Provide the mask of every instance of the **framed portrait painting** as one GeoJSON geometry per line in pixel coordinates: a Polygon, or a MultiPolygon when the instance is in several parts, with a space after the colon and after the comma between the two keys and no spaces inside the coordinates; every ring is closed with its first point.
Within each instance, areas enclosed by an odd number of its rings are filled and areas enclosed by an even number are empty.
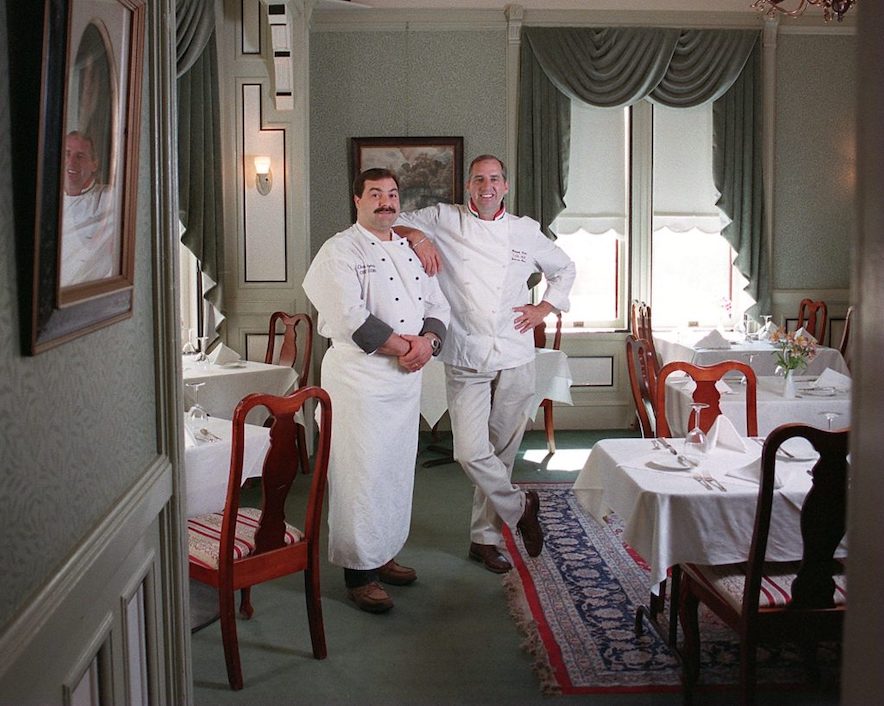
{"type": "MultiPolygon", "coordinates": [[[[362,171],[372,168],[388,168],[395,172],[399,180],[401,210],[407,211],[433,205],[441,202],[459,204],[463,198],[463,137],[357,137],[351,139],[352,180],[362,171]]],[[[352,218],[356,218],[355,205],[352,205],[352,218]]]]}
{"type": "Polygon", "coordinates": [[[134,281],[134,248],[145,11],[144,0],[45,0],[41,65],[44,87],[40,97],[34,221],[33,281],[30,344],[32,354],[131,316],[134,281]]]}

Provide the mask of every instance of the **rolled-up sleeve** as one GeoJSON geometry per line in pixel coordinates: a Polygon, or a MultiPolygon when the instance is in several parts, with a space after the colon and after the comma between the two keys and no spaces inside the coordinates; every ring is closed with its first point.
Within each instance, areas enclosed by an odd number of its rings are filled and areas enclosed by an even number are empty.
{"type": "Polygon", "coordinates": [[[334,241],[329,241],[323,245],[307,272],[303,284],[304,291],[317,310],[323,322],[323,334],[335,339],[348,338],[367,353],[372,353],[389,338],[394,329],[370,313],[366,305],[355,269],[358,259],[351,256],[347,248],[334,241]]]}

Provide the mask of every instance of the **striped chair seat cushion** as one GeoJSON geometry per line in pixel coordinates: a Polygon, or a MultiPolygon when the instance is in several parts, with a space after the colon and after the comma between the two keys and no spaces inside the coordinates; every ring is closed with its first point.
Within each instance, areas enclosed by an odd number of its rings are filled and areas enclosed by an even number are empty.
{"type": "MultiPolygon", "coordinates": [[[[190,562],[209,569],[217,569],[219,561],[221,528],[223,519],[223,513],[212,513],[188,519],[187,523],[188,529],[189,557],[190,562]]],[[[237,518],[234,545],[234,561],[250,555],[254,551],[256,534],[261,513],[259,508],[241,508],[237,518]]],[[[284,537],[285,544],[293,544],[304,540],[304,535],[302,531],[286,523],[286,531],[284,537]]]]}
{"type": "MultiPolygon", "coordinates": [[[[739,613],[741,609],[747,568],[746,562],[731,565],[711,566],[690,564],[683,566],[683,570],[697,581],[719,594],[739,613]]],[[[785,607],[791,599],[791,587],[800,566],[799,562],[766,563],[760,593],[759,610],[785,607]]],[[[834,575],[835,585],[834,601],[836,606],[846,605],[846,577],[843,572],[834,575]]]]}

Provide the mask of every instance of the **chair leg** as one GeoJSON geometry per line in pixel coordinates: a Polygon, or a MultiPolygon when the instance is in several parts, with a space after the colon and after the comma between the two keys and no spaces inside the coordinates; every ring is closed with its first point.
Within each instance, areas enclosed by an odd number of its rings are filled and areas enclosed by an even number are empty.
{"type": "Polygon", "coordinates": [[[548,452],[553,455],[556,451],[554,433],[553,410],[552,400],[546,399],[541,404],[544,411],[544,423],[548,447],[548,452]]]}
{"type": "Polygon", "coordinates": [[[246,619],[251,619],[254,613],[253,607],[250,601],[250,593],[251,587],[246,587],[241,590],[240,610],[239,608],[240,615],[241,615],[246,619]]]}
{"type": "Polygon", "coordinates": [[[757,655],[756,642],[754,637],[750,635],[742,635],[740,650],[740,681],[741,703],[744,706],[750,706],[755,703],[756,673],[756,663],[757,655]]]}
{"type": "Polygon", "coordinates": [[[219,590],[219,601],[222,638],[229,684],[232,690],[241,690],[243,686],[243,681],[241,665],[238,649],[238,642],[236,624],[236,618],[234,610],[234,596],[232,591],[219,590]]]}
{"type": "Polygon", "coordinates": [[[698,613],[699,601],[690,588],[690,581],[686,581],[682,576],[679,591],[680,595],[679,608],[679,616],[681,621],[684,638],[683,647],[683,668],[684,686],[686,693],[691,691],[699,676],[700,658],[699,630],[698,613]]]}
{"type": "Polygon", "coordinates": [[[324,659],[327,655],[327,650],[322,611],[318,569],[308,569],[304,572],[306,603],[313,655],[315,659],[324,659]]]}
{"type": "Polygon", "coordinates": [[[310,469],[308,456],[305,430],[303,426],[297,424],[297,441],[299,462],[302,474],[309,474],[311,469],[310,469]]]}

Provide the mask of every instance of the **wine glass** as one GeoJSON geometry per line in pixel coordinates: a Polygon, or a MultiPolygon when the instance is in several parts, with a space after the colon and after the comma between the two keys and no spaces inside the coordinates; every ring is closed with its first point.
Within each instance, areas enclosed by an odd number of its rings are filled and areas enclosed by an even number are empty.
{"type": "MultiPolygon", "coordinates": [[[[746,361],[747,365],[751,368],[754,360],[757,354],[755,353],[750,353],[746,355],[746,361]]],[[[740,384],[746,385],[747,379],[745,375],[741,375],[740,384]]]]}
{"type": "Polygon", "coordinates": [[[703,409],[708,408],[708,404],[700,402],[691,402],[694,425],[688,432],[684,441],[684,455],[687,459],[698,462],[706,452],[706,436],[700,426],[700,414],[703,409]]]}
{"type": "Polygon", "coordinates": [[[824,411],[819,413],[820,416],[824,416],[827,422],[827,430],[832,432],[832,423],[834,419],[841,416],[841,413],[836,412],[832,411],[824,411]]]}
{"type": "Polygon", "coordinates": [[[198,353],[196,360],[202,368],[208,368],[209,365],[207,352],[209,337],[205,336],[198,337],[199,345],[198,353]]]}
{"type": "Polygon", "coordinates": [[[192,390],[193,403],[186,413],[185,422],[187,426],[195,436],[199,434],[201,429],[204,427],[208,414],[204,408],[198,402],[198,394],[199,388],[203,386],[206,382],[189,382],[184,384],[192,390]]]}

